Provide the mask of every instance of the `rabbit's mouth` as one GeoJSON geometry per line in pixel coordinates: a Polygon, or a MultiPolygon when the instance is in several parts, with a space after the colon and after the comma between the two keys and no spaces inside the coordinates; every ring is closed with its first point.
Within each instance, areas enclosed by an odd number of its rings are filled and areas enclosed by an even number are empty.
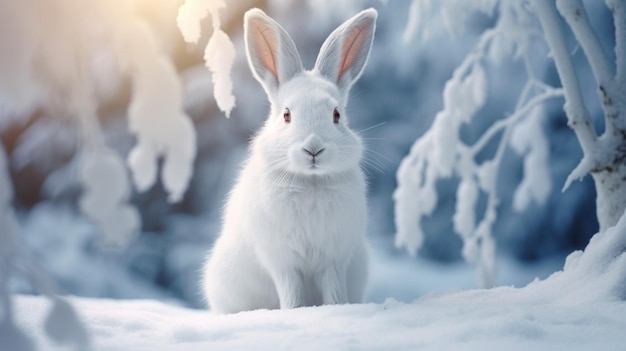
{"type": "Polygon", "coordinates": [[[309,156],[306,158],[303,157],[300,161],[300,165],[296,167],[300,170],[297,172],[306,175],[320,175],[328,173],[328,169],[325,165],[325,162],[321,162],[319,158],[315,156],[309,156]]]}
{"type": "Polygon", "coordinates": [[[311,149],[303,148],[303,151],[306,153],[310,160],[310,164],[309,168],[311,169],[315,169],[319,168],[319,158],[321,154],[325,151],[325,148],[315,149],[311,149]]]}
{"type": "Polygon", "coordinates": [[[289,153],[290,162],[294,170],[298,173],[316,175],[326,173],[330,170],[329,168],[332,158],[324,143],[316,137],[311,137],[306,142],[294,147],[290,148],[289,153]]]}
{"type": "Polygon", "coordinates": [[[318,162],[314,160],[312,160],[308,168],[306,169],[310,172],[315,174],[323,172],[323,169],[320,167],[318,162]]]}

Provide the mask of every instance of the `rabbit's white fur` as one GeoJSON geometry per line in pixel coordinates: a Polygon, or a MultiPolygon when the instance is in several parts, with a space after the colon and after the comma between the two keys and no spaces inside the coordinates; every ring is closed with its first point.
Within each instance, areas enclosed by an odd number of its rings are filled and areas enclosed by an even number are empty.
{"type": "Polygon", "coordinates": [[[214,247],[205,266],[203,284],[206,298],[212,310],[219,313],[231,313],[245,310],[287,308],[325,304],[357,303],[362,301],[366,284],[368,259],[366,237],[366,184],[360,165],[363,148],[360,138],[348,127],[345,109],[349,89],[360,75],[368,57],[375,30],[376,11],[372,9],[362,11],[334,31],[323,45],[313,70],[305,72],[293,41],[281,26],[257,8],[246,12],[244,23],[247,55],[252,72],[263,86],[271,103],[270,116],[252,142],[250,155],[228,200],[223,219],[223,230],[214,247]],[[285,108],[289,109],[291,120],[288,124],[284,118],[285,108]],[[342,115],[337,124],[334,120],[334,109],[342,115]]]}

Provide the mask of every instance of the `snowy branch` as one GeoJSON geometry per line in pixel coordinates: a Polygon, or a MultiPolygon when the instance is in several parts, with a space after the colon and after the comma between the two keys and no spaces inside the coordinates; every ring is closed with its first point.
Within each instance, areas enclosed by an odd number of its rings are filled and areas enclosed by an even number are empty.
{"type": "Polygon", "coordinates": [[[620,128],[619,124],[620,120],[614,117],[618,114],[614,102],[619,99],[614,82],[614,68],[601,45],[597,36],[590,23],[583,5],[580,0],[557,0],[557,8],[568,24],[582,48],[590,64],[599,87],[599,91],[605,116],[606,135],[612,137],[620,128]]]}
{"type": "Polygon", "coordinates": [[[615,46],[617,72],[616,73],[616,79],[622,86],[626,85],[626,3],[622,0],[606,0],[606,2],[613,14],[615,28],[616,48],[615,46]]]}
{"type": "MultiPolygon", "coordinates": [[[[514,124],[523,118],[533,109],[549,100],[563,96],[563,90],[555,88],[549,87],[541,94],[535,96],[523,105],[516,107],[515,113],[507,117],[507,118],[495,121],[480,137],[477,142],[471,146],[472,154],[475,156],[482,151],[489,141],[491,141],[501,130],[514,124]]],[[[530,80],[525,87],[532,87],[533,83],[530,80]]]]}
{"type": "MultiPolygon", "coordinates": [[[[587,110],[584,105],[577,78],[561,31],[553,4],[545,1],[536,0],[532,3],[544,29],[546,41],[552,50],[556,66],[564,88],[566,97],[566,104],[565,108],[570,127],[575,131],[584,153],[583,161],[570,173],[563,189],[567,189],[573,180],[581,178],[591,171],[594,178],[597,194],[597,213],[601,232],[615,225],[626,207],[626,187],[623,180],[626,176],[626,105],[621,97],[625,88],[623,83],[614,80],[610,64],[599,44],[596,36],[588,22],[584,8],[579,0],[567,2],[558,0],[559,10],[563,15],[579,41],[590,63],[599,86],[600,97],[605,118],[605,134],[600,138],[596,138],[596,133],[589,119],[587,110]]],[[[624,12],[624,4],[618,5],[610,1],[606,3],[613,9],[616,29],[623,28],[623,18],[618,18],[615,14],[624,12]]],[[[616,53],[618,57],[617,64],[620,64],[620,53],[625,45],[626,35],[616,33],[616,53]]]]}
{"type": "MultiPolygon", "coordinates": [[[[498,2],[498,19],[494,27],[484,31],[473,49],[455,71],[451,79],[447,82],[443,93],[444,109],[438,113],[432,126],[413,146],[410,153],[403,161],[397,173],[398,187],[394,195],[397,232],[396,245],[405,246],[413,255],[423,242],[422,218],[431,214],[437,205],[438,198],[435,187],[437,179],[455,176],[460,178],[456,199],[456,209],[453,218],[454,229],[463,239],[463,256],[467,261],[478,264],[478,279],[480,287],[492,287],[495,283],[496,268],[495,257],[496,246],[492,231],[497,217],[497,209],[500,203],[497,187],[498,177],[505,152],[510,147],[524,159],[524,177],[514,195],[513,208],[518,211],[525,210],[531,202],[544,203],[552,187],[547,171],[549,160],[549,149],[542,127],[543,111],[540,107],[548,100],[564,96],[564,90],[549,86],[535,76],[528,58],[529,42],[537,36],[534,30],[528,28],[531,21],[528,12],[520,1],[498,2]],[[470,146],[460,139],[460,129],[463,124],[473,122],[487,98],[485,64],[500,62],[504,57],[523,58],[528,79],[512,114],[491,124],[475,143],[470,146]],[[485,150],[492,140],[500,136],[495,154],[492,158],[479,164],[476,160],[485,150]],[[486,195],[487,203],[481,218],[476,219],[478,199],[481,192],[486,195]],[[539,141],[529,142],[528,135],[539,137],[539,141]]],[[[495,9],[496,2],[486,2],[466,7],[487,13],[495,9]]],[[[453,0],[442,5],[448,17],[459,9],[451,9],[453,0]]]]}
{"type": "MultiPolygon", "coordinates": [[[[590,120],[589,113],[584,103],[576,72],[569,53],[562,30],[559,24],[558,15],[553,3],[549,1],[539,0],[532,0],[531,3],[540,22],[544,30],[545,38],[551,50],[556,66],[558,72],[562,82],[566,101],[564,108],[568,119],[568,125],[574,130],[585,155],[590,155],[594,152],[597,135],[594,127],[590,120]]],[[[578,167],[571,173],[566,182],[563,190],[567,189],[573,180],[580,178],[589,172],[593,168],[590,160],[583,158],[578,167]]]]}
{"type": "Polygon", "coordinates": [[[592,28],[581,0],[557,0],[556,3],[558,10],[573,31],[578,42],[581,46],[587,57],[594,73],[599,85],[606,84],[611,80],[612,74],[612,68],[609,60],[601,45],[595,32],[592,28]]]}
{"type": "Polygon", "coordinates": [[[231,112],[235,105],[235,98],[232,92],[233,86],[231,78],[231,72],[235,57],[235,51],[234,46],[225,32],[222,32],[219,12],[227,6],[223,0],[186,0],[184,4],[179,8],[179,13],[177,19],[178,26],[182,33],[185,40],[190,43],[197,43],[201,34],[200,23],[210,12],[213,26],[213,33],[205,49],[204,57],[206,66],[212,73],[214,88],[214,96],[219,108],[229,117],[231,112]]]}
{"type": "Polygon", "coordinates": [[[128,156],[128,161],[135,184],[140,191],[145,191],[156,182],[159,157],[164,159],[161,176],[165,189],[169,192],[168,201],[173,202],[181,201],[191,177],[196,151],[196,138],[192,121],[183,110],[182,86],[174,65],[162,51],[155,35],[146,22],[136,17],[130,4],[123,1],[116,1],[102,5],[111,20],[111,25],[117,56],[122,66],[133,78],[133,96],[128,113],[131,131],[137,135],[138,143],[128,156]]]}

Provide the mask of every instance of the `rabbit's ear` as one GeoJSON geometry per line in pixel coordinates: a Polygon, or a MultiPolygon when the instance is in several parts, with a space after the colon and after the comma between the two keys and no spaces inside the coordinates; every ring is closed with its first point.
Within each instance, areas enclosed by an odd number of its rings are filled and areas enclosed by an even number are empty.
{"type": "Polygon", "coordinates": [[[270,97],[275,96],[280,85],[284,83],[303,70],[303,66],[295,45],[293,41],[286,31],[275,21],[264,13],[262,10],[255,8],[246,12],[244,18],[244,24],[246,51],[250,67],[255,77],[263,86],[270,97]]]}
{"type": "Polygon", "coordinates": [[[362,72],[369,55],[374,36],[377,14],[376,9],[370,8],[359,13],[345,22],[328,36],[321,49],[314,68],[324,77],[337,84],[342,94],[346,94],[350,87],[358,78],[362,72]]]}

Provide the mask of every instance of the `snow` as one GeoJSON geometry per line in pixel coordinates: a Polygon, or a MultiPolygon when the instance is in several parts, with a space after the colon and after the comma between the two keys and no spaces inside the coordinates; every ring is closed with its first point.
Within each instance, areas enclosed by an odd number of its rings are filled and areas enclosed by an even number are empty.
{"type": "Polygon", "coordinates": [[[49,315],[46,317],[44,329],[49,337],[53,340],[59,343],[70,344],[76,344],[76,348],[83,349],[89,345],[89,337],[83,325],[79,320],[74,308],[64,299],[56,297],[52,301],[52,306],[49,315]]]}
{"type": "MultiPolygon", "coordinates": [[[[365,349],[369,350],[410,349],[433,350],[471,349],[544,350],[587,350],[594,348],[605,350],[622,350],[624,341],[623,331],[626,326],[626,251],[626,214],[615,226],[594,236],[585,250],[572,253],[567,259],[564,268],[544,280],[535,280],[523,288],[505,287],[428,295],[407,304],[390,298],[381,303],[345,305],[332,305],[286,310],[260,310],[227,315],[217,315],[205,310],[194,310],[153,300],[121,300],[69,298],[90,335],[93,350],[170,350],[245,349],[365,349]]],[[[53,299],[54,307],[50,307],[50,299],[22,295],[15,297],[16,324],[46,350],[62,350],[44,337],[45,330],[57,340],[69,338],[80,346],[87,342],[87,336],[72,328],[47,325],[44,331],[40,326],[49,310],[62,321],[75,323],[74,312],[63,300],[53,299]]]]}
{"type": "MultiPolygon", "coordinates": [[[[626,326],[626,304],[622,302],[599,302],[594,304],[548,305],[537,303],[510,303],[503,301],[508,291],[503,289],[491,292],[475,291],[428,297],[406,304],[390,299],[380,304],[328,306],[273,311],[261,310],[229,315],[215,315],[203,310],[192,310],[147,300],[121,301],[79,298],[71,298],[92,335],[93,349],[98,351],[119,350],[235,350],[239,349],[276,350],[337,350],[346,349],[369,350],[452,350],[456,349],[477,350],[588,350],[594,348],[602,350],[623,350],[623,331],[626,326]]],[[[49,344],[38,327],[49,305],[49,301],[36,297],[21,296],[16,299],[16,313],[19,317],[18,323],[47,350],[63,349],[49,344]]]]}

